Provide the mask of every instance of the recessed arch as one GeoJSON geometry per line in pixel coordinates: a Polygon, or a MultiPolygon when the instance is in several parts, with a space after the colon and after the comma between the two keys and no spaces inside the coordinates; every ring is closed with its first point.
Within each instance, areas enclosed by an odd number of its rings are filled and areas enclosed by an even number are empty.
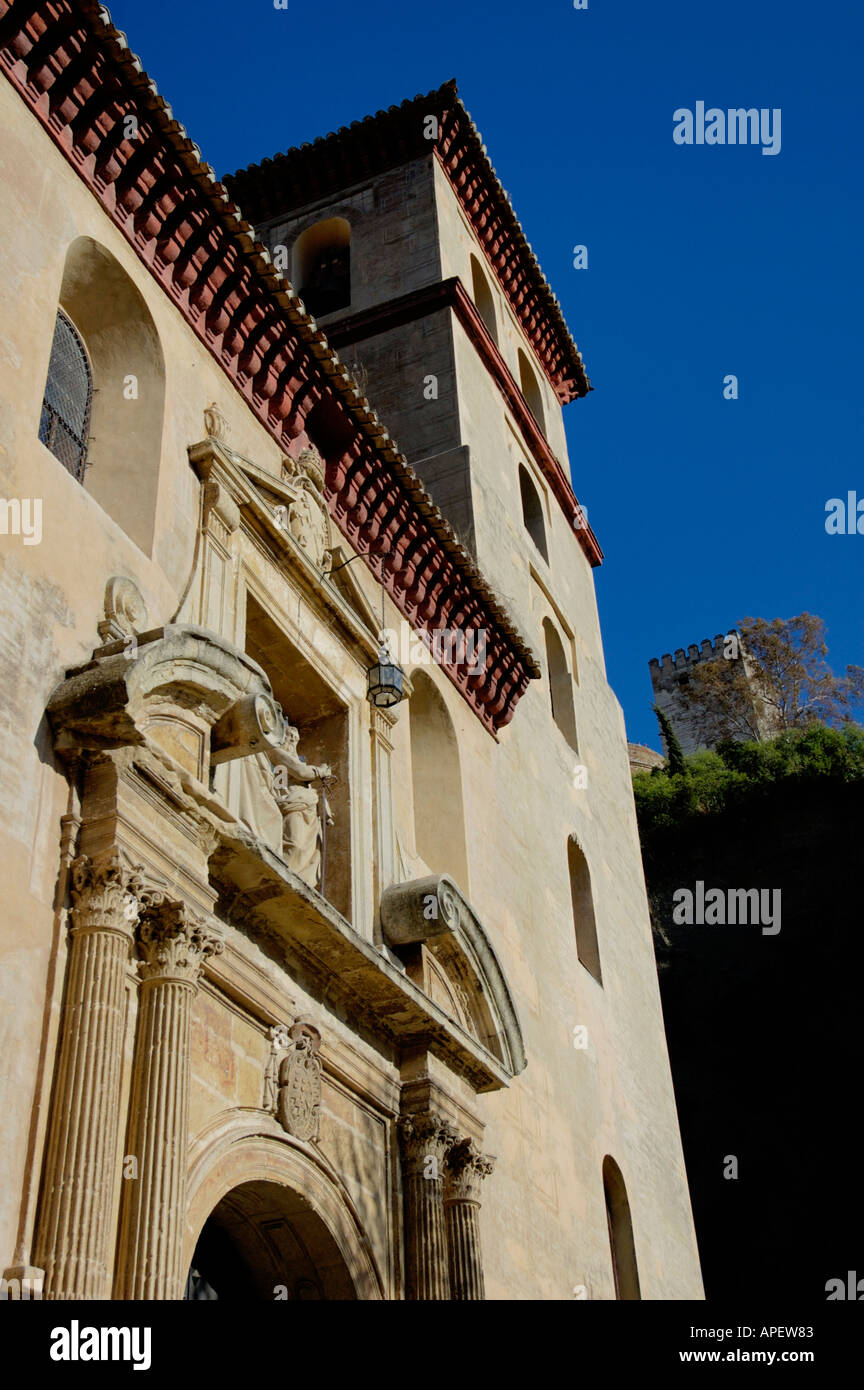
{"type": "MultiPolygon", "coordinates": [[[[284,1133],[275,1120],[254,1109],[238,1109],[220,1113],[193,1142],[188,1177],[187,1217],[184,1250],[184,1268],[189,1269],[207,1220],[226,1198],[252,1184],[285,1189],[283,1201],[277,1193],[256,1188],[259,1211],[265,1199],[289,1220],[292,1212],[310,1210],[325,1229],[311,1223],[328,1265],[332,1260],[333,1278],[324,1280],[325,1296],[330,1297],[334,1289],[343,1289],[335,1296],[375,1301],[384,1297],[384,1285],[369,1241],[361,1225],[357,1210],[336,1172],[314,1145],[303,1143],[284,1133]],[[345,1286],[346,1271],[353,1293],[345,1286]]],[[[249,1192],[240,1194],[238,1216],[250,1211],[249,1192]]],[[[260,1275],[266,1280],[270,1271],[264,1266],[260,1275]]]]}
{"type": "Polygon", "coordinates": [[[522,394],[542,432],[546,432],[545,416],[542,393],[535,373],[524,351],[520,348],[518,354],[520,385],[522,394]]]}
{"type": "Polygon", "coordinates": [[[550,701],[554,721],[574,751],[578,752],[578,743],[573,696],[573,683],[562,641],[555,625],[549,618],[544,618],[542,626],[545,640],[550,701]]]}
{"type": "Polygon", "coordinates": [[[416,851],[431,871],[450,875],[465,893],[469,890],[460,757],[455,729],[443,698],[429,674],[421,669],[412,674],[413,690],[409,704],[412,781],[416,851]]]}
{"type": "Polygon", "coordinates": [[[571,901],[578,958],[598,983],[603,984],[590,871],[586,858],[575,836],[570,836],[567,848],[571,901]]]}
{"type": "Polygon", "coordinates": [[[92,371],[93,398],[89,424],[90,436],[82,485],[147,555],[152,554],[162,444],[165,378],[164,358],[155,323],[140,291],[116,259],[103,245],[84,235],[71,243],[67,252],[59,298],[59,309],[68,317],[85,345],[92,371]]]}
{"type": "Polygon", "coordinates": [[[477,258],[473,254],[470,256],[472,284],[472,296],[477,309],[494,342],[498,344],[498,333],[494,297],[487,278],[477,258]]]}
{"type": "Polygon", "coordinates": [[[350,253],[351,227],[347,219],[338,216],[321,220],[306,229],[298,236],[293,249],[293,281],[309,312],[316,316],[322,316],[349,306],[351,301],[350,253]]]}
{"type": "Polygon", "coordinates": [[[616,1299],[631,1301],[641,1300],[641,1294],[629,1202],[623,1177],[617,1163],[608,1154],[603,1161],[603,1185],[616,1299]]]}
{"type": "Polygon", "coordinates": [[[520,464],[518,469],[523,522],[537,549],[547,564],[549,559],[542,500],[524,464],[520,464]]]}

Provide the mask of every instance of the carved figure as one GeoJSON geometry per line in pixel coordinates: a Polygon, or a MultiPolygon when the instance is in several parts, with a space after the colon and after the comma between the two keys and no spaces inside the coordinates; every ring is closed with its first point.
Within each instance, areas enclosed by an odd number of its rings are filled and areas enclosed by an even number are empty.
{"type": "MultiPolygon", "coordinates": [[[[268,747],[265,754],[273,770],[272,781],[273,794],[283,818],[283,856],[291,868],[311,887],[317,887],[320,880],[322,831],[318,792],[308,785],[316,779],[325,779],[331,777],[331,768],[326,764],[316,766],[305,763],[297,754],[299,730],[288,724],[283,744],[279,747],[268,747]]],[[[328,825],[333,823],[333,818],[324,795],[323,804],[328,825]]]]}
{"type": "Polygon", "coordinates": [[[287,529],[319,568],[326,573],[331,565],[331,547],[330,516],[323,493],[324,481],[323,463],[317,450],[310,447],[303,450],[296,461],[287,455],[283,461],[283,475],[288,483],[292,494],[287,510],[287,529]]]}

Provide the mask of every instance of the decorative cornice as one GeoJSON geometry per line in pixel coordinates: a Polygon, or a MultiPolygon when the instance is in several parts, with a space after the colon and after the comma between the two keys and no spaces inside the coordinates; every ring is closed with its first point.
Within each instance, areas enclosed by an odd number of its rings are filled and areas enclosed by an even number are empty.
{"type": "Polygon", "coordinates": [[[485,670],[473,675],[469,666],[442,662],[446,674],[492,734],[509,722],[530,679],[540,676],[538,662],[470,557],[284,277],[274,270],[268,251],[179,124],[104,9],[92,0],[0,0],[0,64],[16,90],[279,447],[294,457],[314,443],[326,462],[326,501],[335,522],[410,623],[419,630],[473,628],[487,631],[485,670]],[[134,116],[138,134],[127,139],[127,117],[134,116]]]}
{"type": "Polygon", "coordinates": [[[567,327],[559,303],[546,280],[489,158],[479,132],[458,95],[457,82],[450,80],[435,91],[408,100],[311,142],[226,176],[227,189],[241,199],[259,223],[323,199],[362,180],[434,153],[469,221],[497,278],[562,405],[591,390],[580,354],[567,327]],[[428,119],[432,115],[438,122],[437,140],[428,138],[428,119]]]}
{"type": "Polygon", "coordinates": [[[603,554],[593,530],[587,524],[563,467],[551,448],[474,303],[458,277],[453,277],[328,324],[328,340],[339,349],[445,308],[453,310],[517,422],[526,444],[549,484],[591,565],[595,567],[602,563],[603,554]]]}

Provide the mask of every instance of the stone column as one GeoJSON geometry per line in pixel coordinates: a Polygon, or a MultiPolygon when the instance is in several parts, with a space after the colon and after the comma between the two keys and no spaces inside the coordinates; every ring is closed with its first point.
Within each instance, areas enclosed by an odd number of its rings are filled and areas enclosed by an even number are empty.
{"type": "Polygon", "coordinates": [[[82,855],[71,864],[72,920],[65,995],[33,1262],[45,1271],[44,1297],[48,1299],[103,1299],[109,1297],[108,1278],[114,1234],[109,1228],[116,1170],[125,1001],[125,980],[142,882],[139,871],[126,863],[117,847],[94,860],[82,855]]]}
{"type": "Polygon", "coordinates": [[[223,949],[223,942],[195,912],[157,892],[146,893],[138,932],[142,956],[140,1000],[130,1107],[129,1155],[136,1160],[137,1175],[124,1178],[116,1298],[135,1300],[171,1300],[183,1297],[185,1272],[181,1262],[186,1213],[186,1170],[188,1133],[190,1008],[205,959],[223,949]]]}
{"type": "Polygon", "coordinates": [[[399,1119],[399,1129],[402,1151],[403,1194],[406,1270],[406,1298],[410,1300],[449,1300],[451,1295],[443,1198],[443,1174],[446,1155],[458,1136],[449,1124],[438,1115],[427,1112],[404,1115],[399,1119]]]}
{"type": "Polygon", "coordinates": [[[453,1146],[447,1157],[444,1176],[444,1204],[447,1232],[451,1288],[453,1301],[484,1300],[485,1294],[479,1228],[479,1191],[482,1180],[493,1172],[495,1158],[481,1154],[469,1138],[453,1146]]]}

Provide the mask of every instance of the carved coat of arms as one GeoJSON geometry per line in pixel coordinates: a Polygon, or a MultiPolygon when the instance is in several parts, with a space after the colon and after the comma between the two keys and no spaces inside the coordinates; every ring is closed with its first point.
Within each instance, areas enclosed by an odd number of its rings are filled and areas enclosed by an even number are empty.
{"type": "Polygon", "coordinates": [[[265,1084],[265,1107],[274,1111],[280,1123],[286,1131],[302,1141],[315,1142],[318,1138],[320,1116],[322,1067],[319,1055],[320,1033],[313,1025],[298,1022],[289,1029],[273,1030],[273,1053],[265,1084]]]}

